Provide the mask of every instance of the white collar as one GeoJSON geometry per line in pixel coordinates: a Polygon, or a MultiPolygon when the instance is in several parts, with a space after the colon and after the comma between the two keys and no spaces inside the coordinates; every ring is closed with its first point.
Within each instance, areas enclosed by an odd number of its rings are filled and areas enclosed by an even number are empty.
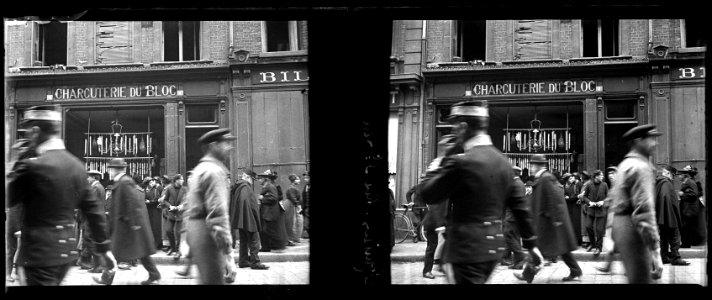
{"type": "Polygon", "coordinates": [[[467,151],[472,148],[476,146],[489,145],[493,145],[490,136],[486,134],[481,134],[472,137],[464,143],[464,151],[467,151]]]}
{"type": "Polygon", "coordinates": [[[116,174],[118,175],[114,177],[114,182],[116,182],[124,175],[125,175],[127,174],[123,172],[118,174],[116,174]]]}
{"type": "Polygon", "coordinates": [[[66,149],[66,148],[62,140],[58,138],[54,137],[47,140],[41,144],[37,146],[36,150],[37,156],[41,155],[45,152],[51,150],[59,150],[66,149]]]}
{"type": "Polygon", "coordinates": [[[543,173],[544,172],[548,170],[546,168],[542,168],[542,169],[538,171],[535,175],[536,178],[539,178],[543,173]]]}

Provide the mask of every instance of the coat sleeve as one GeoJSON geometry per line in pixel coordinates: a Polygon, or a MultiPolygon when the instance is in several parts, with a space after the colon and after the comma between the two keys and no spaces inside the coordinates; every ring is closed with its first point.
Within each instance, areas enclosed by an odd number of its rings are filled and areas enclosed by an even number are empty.
{"type": "Polygon", "coordinates": [[[515,181],[507,198],[506,206],[509,208],[517,224],[523,242],[523,246],[527,249],[531,249],[537,245],[537,236],[536,236],[532,225],[533,223],[530,206],[527,202],[525,195],[525,188],[521,182],[515,181]]]}
{"type": "Polygon", "coordinates": [[[269,205],[273,205],[277,204],[278,200],[277,192],[276,188],[266,188],[262,190],[261,195],[263,196],[262,203],[265,204],[269,205]]]}
{"type": "Polygon", "coordinates": [[[90,186],[88,182],[79,177],[77,184],[79,187],[79,194],[80,198],[79,209],[82,215],[86,220],[91,233],[91,237],[95,244],[97,252],[104,253],[109,250],[110,242],[106,233],[107,223],[104,205],[104,199],[99,199],[99,190],[90,186]]]}
{"type": "Polygon", "coordinates": [[[457,160],[452,157],[446,157],[442,159],[441,168],[428,172],[422,182],[418,186],[418,192],[426,204],[432,204],[442,202],[450,196],[458,183],[457,179],[461,176],[457,160]]]}
{"type": "Polygon", "coordinates": [[[697,198],[698,196],[697,187],[696,183],[689,179],[684,181],[681,186],[681,190],[683,193],[682,197],[685,198],[697,198]]]}
{"type": "Polygon", "coordinates": [[[654,187],[654,182],[653,173],[639,165],[637,165],[630,169],[630,173],[625,176],[627,184],[630,188],[630,196],[632,203],[633,210],[631,217],[637,231],[643,240],[644,244],[652,250],[659,249],[659,234],[655,216],[654,187]]]}
{"type": "Polygon", "coordinates": [[[300,205],[301,204],[299,191],[295,188],[289,188],[286,195],[288,200],[292,202],[292,203],[296,205],[300,205]]]}
{"type": "Polygon", "coordinates": [[[562,222],[561,218],[562,212],[558,211],[559,207],[557,202],[557,198],[562,197],[557,191],[556,180],[553,178],[548,178],[546,182],[542,182],[541,186],[542,200],[546,202],[542,206],[545,210],[545,215],[550,219],[552,223],[557,223],[562,222]]]}
{"type": "Polygon", "coordinates": [[[10,207],[23,203],[27,196],[28,188],[26,187],[31,186],[32,179],[30,163],[25,160],[22,160],[15,163],[11,172],[7,175],[6,179],[8,183],[7,187],[8,193],[7,206],[10,207]]]}
{"type": "Polygon", "coordinates": [[[204,173],[202,178],[200,179],[201,189],[204,192],[205,206],[207,214],[205,221],[207,226],[212,229],[213,232],[221,232],[229,237],[231,236],[230,231],[229,217],[227,204],[228,198],[228,190],[227,182],[220,176],[220,172],[213,170],[209,170],[204,173]]]}

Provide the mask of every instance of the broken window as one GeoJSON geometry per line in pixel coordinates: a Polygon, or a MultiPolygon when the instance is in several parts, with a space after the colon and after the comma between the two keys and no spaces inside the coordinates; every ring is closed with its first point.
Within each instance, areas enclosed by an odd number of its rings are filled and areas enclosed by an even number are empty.
{"type": "Polygon", "coordinates": [[[185,61],[200,60],[200,21],[167,21],[163,23],[163,45],[164,49],[163,58],[164,61],[185,61]]]}
{"type": "Polygon", "coordinates": [[[454,27],[453,34],[453,57],[459,57],[459,59],[453,59],[453,61],[461,60],[462,61],[472,61],[479,60],[484,61],[486,54],[486,21],[482,20],[461,20],[454,22],[454,27]]]}
{"type": "Polygon", "coordinates": [[[597,20],[582,20],[582,57],[598,57],[615,56],[619,55],[619,19],[599,19],[597,20]]]}
{"type": "Polygon", "coordinates": [[[67,24],[58,22],[49,22],[44,24],[38,24],[35,32],[34,45],[35,55],[33,55],[33,66],[48,66],[60,64],[65,66],[67,62],[67,24]]]}

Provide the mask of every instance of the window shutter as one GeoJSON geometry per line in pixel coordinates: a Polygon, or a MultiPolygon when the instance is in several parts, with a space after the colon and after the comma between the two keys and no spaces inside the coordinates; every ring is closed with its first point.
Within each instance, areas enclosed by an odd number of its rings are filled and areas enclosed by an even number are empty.
{"type": "Polygon", "coordinates": [[[129,33],[129,22],[97,22],[96,55],[96,64],[108,64],[127,63],[131,62],[131,57],[129,33]]]}
{"type": "Polygon", "coordinates": [[[551,50],[551,20],[519,20],[516,24],[515,35],[514,33],[515,60],[538,59],[549,59],[552,57],[551,50]]]}

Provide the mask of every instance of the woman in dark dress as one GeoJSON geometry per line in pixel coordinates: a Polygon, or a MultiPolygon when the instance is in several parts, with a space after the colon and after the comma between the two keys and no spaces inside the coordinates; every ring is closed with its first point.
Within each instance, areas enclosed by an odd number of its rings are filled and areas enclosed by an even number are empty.
{"type": "Polygon", "coordinates": [[[271,170],[267,170],[258,176],[262,189],[258,199],[260,202],[260,210],[262,226],[263,231],[261,235],[262,249],[259,251],[268,252],[273,251],[278,252],[282,251],[286,248],[287,242],[287,235],[285,223],[284,210],[279,201],[278,192],[276,186],[272,183],[276,177],[271,170]]]}

